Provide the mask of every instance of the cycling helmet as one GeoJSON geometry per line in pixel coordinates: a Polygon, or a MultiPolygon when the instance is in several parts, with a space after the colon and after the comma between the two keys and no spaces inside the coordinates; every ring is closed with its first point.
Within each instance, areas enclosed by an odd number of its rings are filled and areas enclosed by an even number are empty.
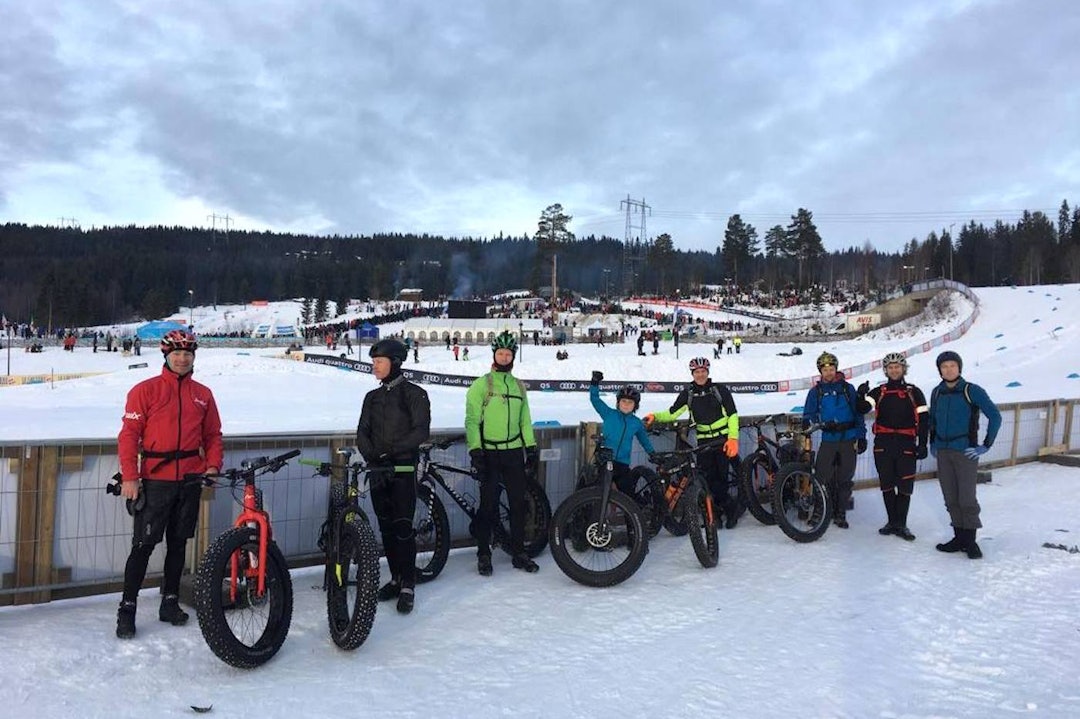
{"type": "Polygon", "coordinates": [[[160,346],[163,355],[167,355],[171,352],[177,350],[189,351],[194,353],[198,346],[197,340],[190,331],[176,329],[178,330],[171,330],[161,337],[160,346]]]}
{"type": "Polygon", "coordinates": [[[882,364],[883,371],[887,369],[888,365],[893,364],[898,364],[902,366],[904,372],[906,373],[908,366],[905,355],[898,352],[890,352],[883,357],[882,364]]]}
{"type": "Polygon", "coordinates": [[[635,387],[627,384],[620,389],[617,395],[617,401],[628,399],[632,400],[634,404],[634,412],[638,409],[640,404],[641,394],[639,390],[635,387]]]}
{"type": "Polygon", "coordinates": [[[951,350],[949,351],[945,351],[939,354],[936,359],[936,365],[940,374],[940,368],[943,362],[950,361],[956,362],[960,371],[962,372],[963,364],[962,360],[959,354],[951,350]]]}
{"type": "Polygon", "coordinates": [[[517,345],[517,341],[514,335],[508,331],[503,331],[492,340],[491,346],[493,353],[500,349],[509,349],[516,357],[517,345]]]}
{"type": "Polygon", "coordinates": [[[369,355],[371,358],[382,357],[390,359],[392,366],[399,366],[404,362],[407,357],[407,349],[405,345],[397,339],[391,338],[388,338],[377,341],[369,350],[369,355]]]}
{"type": "Polygon", "coordinates": [[[695,357],[689,361],[689,368],[691,372],[702,368],[706,370],[710,370],[710,362],[704,357],[695,357]]]}
{"type": "Polygon", "coordinates": [[[824,365],[831,365],[835,367],[839,365],[837,357],[833,354],[829,352],[823,352],[817,357],[816,364],[819,372],[824,365]]]}

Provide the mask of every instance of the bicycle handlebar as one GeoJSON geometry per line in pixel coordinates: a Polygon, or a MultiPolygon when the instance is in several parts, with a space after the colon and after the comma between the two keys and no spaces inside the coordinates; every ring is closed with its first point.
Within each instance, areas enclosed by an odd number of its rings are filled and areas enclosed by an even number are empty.
{"type": "Polygon", "coordinates": [[[258,457],[252,460],[244,460],[239,468],[233,468],[213,474],[207,473],[188,473],[184,475],[184,481],[202,481],[208,485],[215,480],[226,479],[230,484],[246,477],[251,477],[268,472],[275,473],[281,469],[288,461],[300,455],[302,450],[294,449],[272,458],[266,457],[258,457]]]}

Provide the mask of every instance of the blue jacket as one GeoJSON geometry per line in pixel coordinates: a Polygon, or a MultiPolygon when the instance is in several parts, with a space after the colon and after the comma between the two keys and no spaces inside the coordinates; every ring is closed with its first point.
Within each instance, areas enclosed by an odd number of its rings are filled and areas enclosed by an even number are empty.
{"type": "Polygon", "coordinates": [[[838,371],[835,381],[828,383],[820,381],[809,390],[803,409],[803,418],[805,423],[820,422],[824,423],[833,422],[846,426],[840,431],[822,431],[822,442],[852,441],[866,438],[866,427],[863,415],[856,413],[857,390],[845,380],[844,375],[838,371]]]}
{"type": "Polygon", "coordinates": [[[600,399],[598,386],[590,386],[590,401],[602,420],[602,433],[604,437],[604,445],[613,450],[615,462],[630,465],[633,438],[636,436],[643,449],[651,454],[654,450],[643,421],[633,413],[627,414],[609,406],[600,399]]]}
{"type": "Polygon", "coordinates": [[[943,381],[932,391],[930,411],[930,441],[935,450],[946,449],[961,450],[978,445],[978,412],[985,414],[988,420],[987,432],[982,444],[988,448],[992,445],[1001,426],[1001,414],[984,389],[977,385],[968,383],[961,377],[952,389],[943,381]]]}

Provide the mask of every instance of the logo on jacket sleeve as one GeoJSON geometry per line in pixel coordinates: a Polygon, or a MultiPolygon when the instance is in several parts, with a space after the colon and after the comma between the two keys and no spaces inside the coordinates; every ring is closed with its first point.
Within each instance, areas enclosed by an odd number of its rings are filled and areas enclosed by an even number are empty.
{"type": "Polygon", "coordinates": [[[136,412],[126,412],[123,416],[123,420],[127,420],[140,421],[141,417],[140,413],[136,412]]]}

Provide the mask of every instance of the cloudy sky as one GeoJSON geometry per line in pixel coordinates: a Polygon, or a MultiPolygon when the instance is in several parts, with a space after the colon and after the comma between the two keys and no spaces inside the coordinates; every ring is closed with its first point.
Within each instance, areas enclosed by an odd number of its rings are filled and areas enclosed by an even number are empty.
{"type": "Polygon", "coordinates": [[[1080,10],[1074,0],[736,1],[558,1],[162,0],[0,0],[0,222],[127,224],[211,225],[210,215],[230,215],[233,228],[268,228],[318,233],[425,231],[452,236],[530,235],[544,206],[562,202],[575,233],[624,237],[626,219],[619,202],[629,196],[650,205],[646,234],[670,233],[679,248],[716,248],[730,214],[739,213],[760,231],[788,222],[799,206],[810,209],[830,250],[869,242],[885,250],[969,219],[1014,221],[1022,208],[1056,213],[1062,200],[1080,204],[1080,10]]]}

